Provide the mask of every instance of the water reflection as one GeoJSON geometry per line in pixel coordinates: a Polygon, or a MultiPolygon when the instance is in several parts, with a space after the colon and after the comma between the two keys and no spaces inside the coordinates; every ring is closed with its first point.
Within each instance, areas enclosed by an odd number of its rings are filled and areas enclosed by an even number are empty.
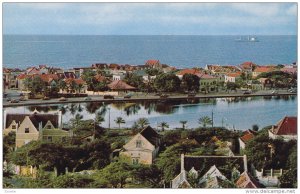
{"type": "Polygon", "coordinates": [[[118,127],[113,121],[118,117],[122,117],[126,122],[125,126],[130,127],[138,119],[142,117],[146,117],[154,127],[161,122],[167,122],[171,128],[180,127],[179,120],[184,120],[188,121],[188,127],[199,127],[198,119],[203,116],[211,116],[211,112],[214,111],[214,117],[215,125],[223,125],[229,127],[235,126],[238,129],[244,129],[251,128],[252,124],[257,124],[261,127],[272,124],[274,124],[284,116],[288,115],[292,116],[297,114],[297,96],[270,96],[266,97],[247,97],[225,98],[188,99],[186,100],[169,100],[162,102],[149,101],[139,102],[122,102],[110,104],[101,102],[75,103],[46,106],[38,106],[16,107],[4,108],[9,112],[32,112],[35,110],[45,113],[60,110],[63,115],[63,122],[67,123],[71,119],[77,114],[83,115],[84,119],[95,119],[95,113],[101,114],[104,118],[103,126],[107,127],[109,122],[111,122],[111,127],[118,127]]]}

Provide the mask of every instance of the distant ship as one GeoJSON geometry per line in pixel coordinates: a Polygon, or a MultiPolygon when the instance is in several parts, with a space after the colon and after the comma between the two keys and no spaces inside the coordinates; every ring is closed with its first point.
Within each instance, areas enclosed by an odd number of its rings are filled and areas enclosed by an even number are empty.
{"type": "Polygon", "coordinates": [[[243,39],[242,37],[241,37],[237,39],[235,39],[235,41],[240,42],[259,42],[259,41],[256,37],[252,36],[253,37],[247,36],[248,37],[243,39]]]}

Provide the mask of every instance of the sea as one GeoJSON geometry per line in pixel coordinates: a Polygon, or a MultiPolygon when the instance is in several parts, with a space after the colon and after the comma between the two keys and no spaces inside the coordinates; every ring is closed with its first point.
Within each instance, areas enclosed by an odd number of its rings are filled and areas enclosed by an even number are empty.
{"type": "Polygon", "coordinates": [[[161,63],[180,68],[203,67],[207,64],[234,65],[240,64],[246,61],[251,61],[259,65],[278,64],[290,64],[297,61],[297,36],[284,35],[282,36],[256,36],[258,42],[242,42],[236,40],[242,36],[214,36],[182,35],[128,36],[124,35],[120,36],[94,35],[3,35],[3,66],[9,68],[16,68],[25,69],[28,67],[44,64],[65,69],[69,69],[75,67],[87,67],[95,63],[111,63],[137,65],[143,65],[148,59],[158,59],[161,63]]]}

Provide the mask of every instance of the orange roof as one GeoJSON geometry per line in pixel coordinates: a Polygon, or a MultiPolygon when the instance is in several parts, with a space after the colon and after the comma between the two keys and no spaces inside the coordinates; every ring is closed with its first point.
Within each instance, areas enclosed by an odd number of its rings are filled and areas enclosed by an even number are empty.
{"type": "Polygon", "coordinates": [[[243,135],[240,139],[245,143],[249,141],[255,137],[256,134],[257,133],[251,130],[246,130],[248,131],[245,131],[243,135]]]}
{"type": "Polygon", "coordinates": [[[197,69],[182,69],[184,70],[180,70],[177,74],[177,75],[181,75],[190,74],[196,75],[200,73],[201,73],[201,71],[197,69]]]}
{"type": "Polygon", "coordinates": [[[242,68],[248,69],[256,66],[257,65],[252,62],[247,61],[249,62],[245,62],[240,65],[242,68]]]}
{"type": "Polygon", "coordinates": [[[261,72],[261,73],[265,72],[269,72],[273,70],[275,68],[271,67],[262,66],[260,67],[256,67],[254,71],[255,72],[261,72]]]}
{"type": "Polygon", "coordinates": [[[155,65],[159,63],[159,60],[158,60],[150,59],[152,60],[148,60],[146,63],[146,65],[150,65],[151,66],[155,65]]]}
{"type": "Polygon", "coordinates": [[[58,80],[58,75],[54,74],[43,74],[41,75],[35,75],[38,76],[44,81],[47,82],[49,82],[53,80],[58,80]]]}
{"type": "Polygon", "coordinates": [[[68,78],[64,80],[66,81],[65,82],[68,84],[69,84],[73,81],[77,84],[82,84],[82,85],[86,83],[85,81],[80,78],[78,79],[68,78]]]}
{"type": "Polygon", "coordinates": [[[121,80],[116,80],[114,81],[109,84],[108,85],[109,88],[113,90],[133,90],[137,88],[134,87],[129,85],[125,82],[121,80]]]}
{"type": "Polygon", "coordinates": [[[287,116],[278,122],[277,126],[271,129],[272,132],[277,135],[297,135],[297,117],[287,117],[287,116]]]}
{"type": "Polygon", "coordinates": [[[21,80],[26,78],[30,76],[25,74],[21,74],[17,76],[17,79],[21,80]]]}
{"type": "Polygon", "coordinates": [[[226,75],[230,77],[239,77],[241,74],[241,72],[237,72],[235,73],[227,73],[226,75]]]}

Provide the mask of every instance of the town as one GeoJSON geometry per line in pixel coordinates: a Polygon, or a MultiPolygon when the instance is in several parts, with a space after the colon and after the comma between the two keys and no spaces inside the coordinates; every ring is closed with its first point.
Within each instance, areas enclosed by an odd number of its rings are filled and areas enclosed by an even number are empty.
{"type": "MultiPolygon", "coordinates": [[[[61,110],[54,113],[45,113],[35,110],[28,114],[4,112],[3,131],[4,188],[297,188],[297,116],[287,115],[269,126],[257,127],[254,122],[252,129],[232,130],[222,126],[216,126],[209,115],[199,118],[199,128],[186,128],[186,120],[177,120],[182,124],[182,128],[165,130],[169,127],[167,122],[159,123],[158,127],[150,126],[147,118],[139,118],[131,128],[122,128],[126,121],[119,116],[114,122],[120,127],[116,128],[102,126],[104,120],[103,113],[96,112],[93,119],[85,119],[78,114],[67,123],[63,123],[61,110]]],[[[31,102],[36,105],[48,103],[71,103],[74,98],[78,102],[105,101],[112,102],[116,99],[120,101],[154,99],[165,101],[178,97],[191,99],[203,97],[269,95],[273,96],[286,95],[297,95],[297,64],[259,65],[249,61],[238,65],[207,65],[203,68],[178,69],[156,60],[147,60],[144,65],[127,65],[99,63],[93,64],[89,67],[74,68],[69,70],[42,65],[31,67],[26,70],[3,68],[3,76],[4,106],[23,106],[31,102]]]]}

